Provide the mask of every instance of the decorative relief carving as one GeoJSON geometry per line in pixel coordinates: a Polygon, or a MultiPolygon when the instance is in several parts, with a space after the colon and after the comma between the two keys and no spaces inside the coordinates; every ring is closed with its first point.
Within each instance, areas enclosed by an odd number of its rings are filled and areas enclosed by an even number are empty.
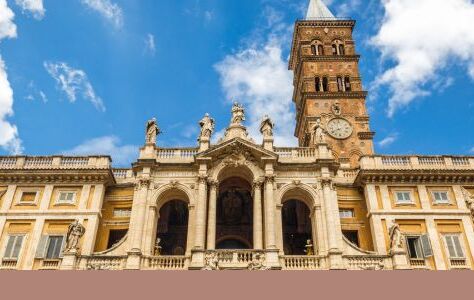
{"type": "Polygon", "coordinates": [[[462,192],[465,199],[466,204],[471,213],[471,217],[473,220],[474,222],[474,195],[473,195],[467,190],[463,187],[462,188],[462,192]]]}
{"type": "Polygon", "coordinates": [[[259,270],[257,271],[269,270],[269,268],[265,266],[265,257],[263,253],[258,252],[254,254],[252,260],[249,264],[248,266],[248,270],[255,271],[259,270]]]}
{"type": "Polygon", "coordinates": [[[148,189],[150,186],[151,181],[150,178],[139,178],[135,186],[135,190],[144,189],[148,189]]]}

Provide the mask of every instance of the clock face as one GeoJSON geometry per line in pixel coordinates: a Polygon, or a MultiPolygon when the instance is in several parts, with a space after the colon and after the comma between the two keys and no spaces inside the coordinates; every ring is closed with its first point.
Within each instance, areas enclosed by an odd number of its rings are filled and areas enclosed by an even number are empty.
{"type": "Polygon", "coordinates": [[[329,134],[333,137],[337,139],[345,139],[351,136],[353,129],[352,125],[346,120],[341,118],[337,118],[328,122],[327,129],[329,134]]]}

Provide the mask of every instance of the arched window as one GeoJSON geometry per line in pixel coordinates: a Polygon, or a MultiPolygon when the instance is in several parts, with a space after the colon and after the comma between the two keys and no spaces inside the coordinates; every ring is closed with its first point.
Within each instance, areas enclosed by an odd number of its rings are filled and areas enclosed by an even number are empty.
{"type": "Polygon", "coordinates": [[[283,244],[284,255],[314,255],[314,246],[311,248],[308,247],[308,240],[311,244],[312,236],[312,222],[310,216],[310,211],[307,205],[301,201],[296,199],[287,201],[283,204],[282,213],[283,244]],[[309,249],[310,253],[307,253],[309,249]]]}
{"type": "Polygon", "coordinates": [[[343,92],[344,91],[344,87],[343,78],[339,76],[337,78],[337,84],[338,90],[339,92],[343,92]]]}
{"type": "Polygon", "coordinates": [[[316,77],[315,80],[315,88],[316,92],[321,92],[322,90],[322,83],[320,77],[316,77]]]}
{"type": "Polygon", "coordinates": [[[344,79],[345,92],[346,91],[350,91],[352,90],[351,86],[350,77],[346,76],[344,79]]]}
{"type": "Polygon", "coordinates": [[[323,77],[322,83],[323,89],[324,93],[325,92],[329,91],[328,86],[328,79],[327,77],[323,77]]]}
{"type": "Polygon", "coordinates": [[[311,51],[313,55],[318,56],[324,55],[324,48],[321,42],[319,41],[313,41],[311,45],[311,51]]]}
{"type": "Polygon", "coordinates": [[[345,55],[345,48],[343,42],[339,40],[335,40],[332,45],[332,49],[333,55],[341,56],[345,55]]]}
{"type": "Polygon", "coordinates": [[[344,46],[345,45],[341,44],[339,46],[339,55],[345,55],[345,51],[344,46]]]}

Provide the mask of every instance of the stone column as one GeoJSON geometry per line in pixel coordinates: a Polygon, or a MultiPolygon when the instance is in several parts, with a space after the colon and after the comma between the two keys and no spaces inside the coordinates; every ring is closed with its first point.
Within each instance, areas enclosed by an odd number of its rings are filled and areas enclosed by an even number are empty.
{"type": "Polygon", "coordinates": [[[262,209],[262,187],[263,181],[260,179],[254,181],[253,188],[253,246],[254,249],[263,249],[263,238],[262,209]]]}
{"type": "Polygon", "coordinates": [[[330,269],[339,269],[343,268],[342,261],[342,251],[339,246],[340,245],[339,238],[342,243],[342,233],[340,225],[340,220],[335,217],[337,205],[337,196],[332,195],[336,192],[333,191],[332,180],[328,178],[324,178],[321,182],[322,184],[326,218],[328,243],[329,253],[329,265],[330,269]]]}
{"type": "Polygon", "coordinates": [[[278,250],[276,246],[275,223],[275,215],[274,192],[274,174],[266,175],[265,184],[265,196],[264,200],[265,220],[265,239],[266,261],[266,266],[270,268],[280,268],[278,253],[278,250]]]}
{"type": "Polygon", "coordinates": [[[149,185],[150,185],[150,179],[147,177],[143,177],[139,179],[138,183],[135,188],[132,210],[132,217],[130,221],[129,237],[130,239],[130,250],[128,253],[127,265],[127,269],[140,269],[140,260],[142,252],[141,249],[143,228],[145,220],[149,185]]]}
{"type": "Polygon", "coordinates": [[[201,173],[199,176],[198,187],[198,196],[195,217],[194,246],[192,250],[192,257],[191,262],[190,269],[201,269],[204,265],[205,248],[206,238],[206,218],[207,196],[207,176],[201,173]]]}
{"type": "Polygon", "coordinates": [[[217,206],[218,184],[218,182],[213,180],[209,180],[209,185],[210,189],[209,196],[208,219],[207,236],[207,249],[211,250],[215,250],[216,238],[216,224],[217,206]]]}

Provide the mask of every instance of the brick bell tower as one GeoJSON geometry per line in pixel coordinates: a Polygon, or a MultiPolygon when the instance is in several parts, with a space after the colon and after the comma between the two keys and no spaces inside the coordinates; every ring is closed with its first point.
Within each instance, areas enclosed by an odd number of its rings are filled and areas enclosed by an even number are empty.
{"type": "Polygon", "coordinates": [[[296,106],[296,124],[295,135],[298,139],[300,147],[314,147],[318,140],[314,133],[317,126],[321,126],[325,133],[325,139],[335,156],[343,165],[357,167],[360,156],[373,154],[373,141],[374,133],[370,130],[366,104],[367,91],[363,91],[358,63],[360,56],[356,54],[355,45],[352,35],[356,21],[336,18],[321,0],[311,0],[306,18],[296,22],[293,38],[289,67],[294,73],[294,89],[293,100],[296,106]]]}

